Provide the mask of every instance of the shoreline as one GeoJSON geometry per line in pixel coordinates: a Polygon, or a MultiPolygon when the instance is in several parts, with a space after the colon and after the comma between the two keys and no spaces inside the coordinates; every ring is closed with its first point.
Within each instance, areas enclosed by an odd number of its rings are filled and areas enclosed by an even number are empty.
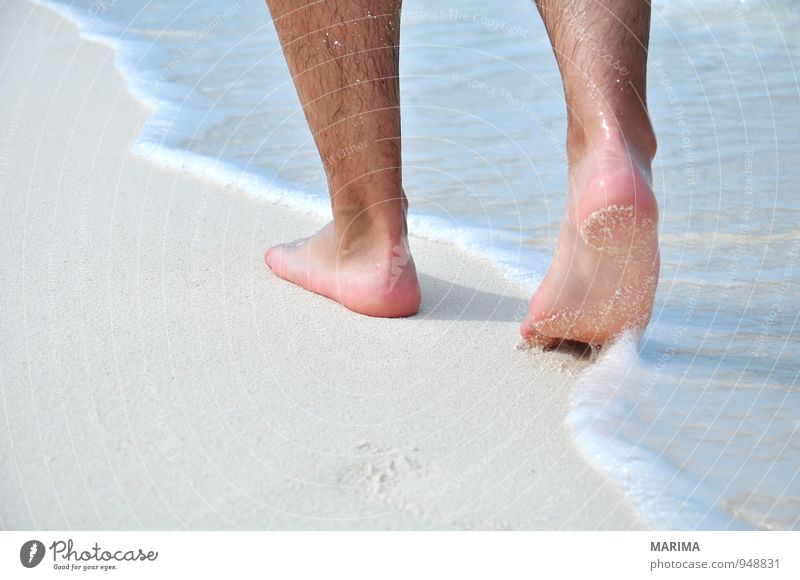
{"type": "Polygon", "coordinates": [[[529,296],[494,269],[446,244],[412,237],[424,292],[421,314],[401,321],[367,319],[271,276],[262,261],[263,249],[276,242],[309,234],[320,221],[181,170],[164,168],[130,152],[149,112],[127,90],[111,48],[80,37],[74,24],[50,9],[21,0],[6,4],[4,87],[0,127],[10,150],[3,170],[3,276],[7,281],[2,320],[5,341],[1,361],[7,452],[0,456],[0,473],[8,483],[0,493],[0,520],[5,529],[632,529],[644,527],[616,486],[583,461],[565,426],[571,388],[584,363],[568,354],[516,350],[518,322],[529,296]]]}
{"type": "MultiPolygon", "coordinates": [[[[150,115],[138,135],[132,150],[134,154],[168,169],[189,170],[196,176],[210,180],[224,187],[233,185],[255,199],[274,203],[326,221],[331,211],[327,192],[308,188],[306,181],[301,185],[281,178],[249,163],[240,164],[225,158],[207,155],[165,144],[162,123],[174,123],[178,115],[175,102],[158,97],[158,89],[170,83],[164,76],[165,72],[173,70],[182,57],[174,57],[161,69],[142,71],[136,69],[136,59],[130,56],[140,50],[149,50],[149,45],[136,46],[137,41],[122,41],[114,35],[121,32],[98,17],[97,13],[81,14],[81,9],[60,4],[52,0],[30,0],[35,4],[50,10],[67,19],[79,29],[82,38],[101,44],[114,52],[117,70],[125,80],[128,91],[142,104],[150,110],[150,115]]],[[[452,222],[448,216],[420,212],[412,205],[408,218],[409,230],[414,237],[451,245],[471,257],[490,262],[505,278],[533,293],[546,273],[550,260],[550,254],[528,244],[519,236],[501,228],[488,227],[462,217],[452,222]]]]}

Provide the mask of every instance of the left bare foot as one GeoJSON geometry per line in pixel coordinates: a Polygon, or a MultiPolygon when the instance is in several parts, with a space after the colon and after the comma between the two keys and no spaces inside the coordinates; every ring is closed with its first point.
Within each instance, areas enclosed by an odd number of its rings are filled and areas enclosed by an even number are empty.
{"type": "Polygon", "coordinates": [[[414,262],[404,235],[380,237],[373,239],[359,239],[359,249],[346,248],[336,234],[333,221],[314,236],[288,244],[279,245],[269,249],[265,255],[265,262],[275,274],[312,292],[331,298],[353,311],[370,316],[387,318],[411,316],[419,310],[421,299],[419,284],[414,262]]]}

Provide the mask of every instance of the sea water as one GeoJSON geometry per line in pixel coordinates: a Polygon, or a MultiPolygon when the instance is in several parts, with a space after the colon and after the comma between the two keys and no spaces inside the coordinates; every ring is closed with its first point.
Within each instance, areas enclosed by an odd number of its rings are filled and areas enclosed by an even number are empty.
{"type": "MultiPolygon", "coordinates": [[[[577,379],[568,423],[584,456],[622,488],[642,517],[656,528],[800,528],[800,402],[798,329],[800,254],[800,34],[800,6],[789,0],[665,0],[654,4],[649,72],[649,108],[660,143],[653,176],[661,209],[662,277],[652,324],[642,338],[627,336],[609,348],[577,379]]],[[[533,4],[529,1],[405,0],[401,25],[404,185],[413,207],[409,226],[415,234],[447,242],[492,262],[511,279],[533,290],[546,270],[565,205],[565,102],[550,45],[533,4]]],[[[238,184],[254,196],[328,216],[324,174],[295,93],[266,6],[261,2],[107,0],[41,1],[74,19],[86,36],[111,44],[131,90],[154,111],[135,144],[136,152],[164,164],[187,168],[211,179],[238,184]]]]}

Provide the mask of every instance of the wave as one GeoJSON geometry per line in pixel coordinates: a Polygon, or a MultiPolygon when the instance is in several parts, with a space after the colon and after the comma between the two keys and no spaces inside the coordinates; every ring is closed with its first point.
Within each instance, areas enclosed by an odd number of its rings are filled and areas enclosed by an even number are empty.
{"type": "Polygon", "coordinates": [[[680,382],[659,370],[658,366],[646,363],[639,354],[640,333],[628,332],[604,350],[596,362],[581,373],[573,389],[567,423],[584,458],[617,483],[643,520],[656,529],[681,530],[695,530],[748,529],[716,505],[716,499],[701,482],[685,471],[680,469],[644,442],[651,424],[645,415],[648,410],[661,407],[661,401],[680,386],[680,382]]]}

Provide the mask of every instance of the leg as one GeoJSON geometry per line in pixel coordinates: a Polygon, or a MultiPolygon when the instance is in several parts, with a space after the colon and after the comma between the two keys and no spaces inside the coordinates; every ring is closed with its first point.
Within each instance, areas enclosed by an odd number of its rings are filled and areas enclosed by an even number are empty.
{"type": "Polygon", "coordinates": [[[334,220],[313,237],[268,249],[264,260],[274,273],[313,292],[332,298],[353,311],[373,316],[392,317],[413,315],[419,309],[420,293],[415,266],[408,249],[406,221],[407,202],[402,187],[401,175],[398,59],[400,0],[267,0],[303,108],[325,168],[334,220]]]}
{"type": "Polygon", "coordinates": [[[561,225],[554,261],[532,300],[528,314],[520,329],[524,338],[547,347],[565,339],[600,345],[627,328],[644,328],[651,316],[659,269],[656,202],[651,185],[651,167],[656,145],[645,102],[646,68],[650,18],[650,2],[635,0],[537,0],[562,76],[568,111],[568,209],[561,225]]]}

